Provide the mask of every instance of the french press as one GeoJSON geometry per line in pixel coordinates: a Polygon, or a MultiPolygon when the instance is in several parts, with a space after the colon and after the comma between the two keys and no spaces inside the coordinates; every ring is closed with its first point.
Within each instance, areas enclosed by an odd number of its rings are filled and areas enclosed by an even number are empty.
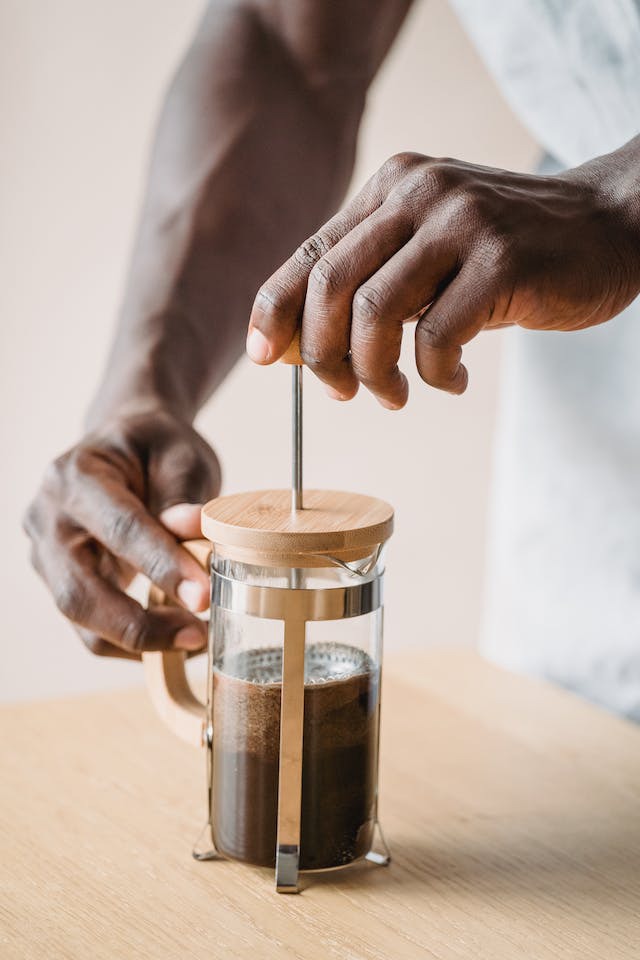
{"type": "Polygon", "coordinates": [[[190,689],[184,669],[185,653],[177,651],[143,654],[150,696],[162,717],[180,737],[206,748],[208,797],[207,851],[193,851],[198,860],[222,857],[274,868],[277,892],[298,892],[299,873],[335,869],[365,858],[377,864],[389,863],[389,854],[377,820],[377,795],[383,605],[384,546],[392,532],[393,510],[386,502],[360,494],[315,490],[302,490],[302,366],[293,350],[293,465],[291,490],[267,490],[217,497],[201,510],[204,540],[188,546],[212,574],[208,658],[207,703],[201,703],[190,689]]]}

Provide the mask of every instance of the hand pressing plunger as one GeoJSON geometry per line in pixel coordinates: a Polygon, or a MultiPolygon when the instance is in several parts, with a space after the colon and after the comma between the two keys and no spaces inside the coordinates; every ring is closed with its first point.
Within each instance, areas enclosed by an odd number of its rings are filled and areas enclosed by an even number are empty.
{"type": "Polygon", "coordinates": [[[389,409],[402,408],[408,397],[407,379],[398,369],[403,323],[416,318],[415,354],[418,373],[427,384],[458,394],[466,390],[468,375],[461,361],[462,347],[482,330],[517,325],[539,330],[578,330],[609,320],[633,300],[640,290],[640,174],[640,140],[639,136],[623,149],[557,176],[534,176],[408,153],[391,157],[350,203],[296,250],[259,290],[251,314],[247,350],[254,361],[265,364],[277,360],[286,349],[297,326],[301,324],[301,352],[304,362],[327,386],[328,395],[344,401],[354,396],[361,382],[389,409]]]}

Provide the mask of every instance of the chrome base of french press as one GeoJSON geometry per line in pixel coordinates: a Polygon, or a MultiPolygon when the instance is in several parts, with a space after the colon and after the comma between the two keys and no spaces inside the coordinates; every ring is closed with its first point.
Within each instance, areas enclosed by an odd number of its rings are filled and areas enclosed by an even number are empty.
{"type": "Polygon", "coordinates": [[[276,862],[275,875],[276,891],[279,893],[299,893],[298,883],[299,873],[299,847],[296,845],[278,844],[276,852],[276,862]]]}
{"type": "Polygon", "coordinates": [[[210,822],[206,821],[194,844],[192,851],[193,858],[198,861],[207,861],[217,859],[223,859],[215,848],[213,841],[210,822]]]}
{"type": "Polygon", "coordinates": [[[375,819],[372,846],[365,856],[367,861],[380,866],[388,866],[391,861],[391,854],[378,819],[375,819]]]}
{"type": "MultiPolygon", "coordinates": [[[[352,866],[357,860],[340,866],[303,870],[299,870],[299,848],[282,845],[276,850],[276,890],[280,893],[299,893],[299,875],[335,872],[352,866]]],[[[372,847],[361,859],[378,866],[388,866],[391,861],[391,854],[377,817],[374,824],[372,847]]],[[[216,849],[212,838],[210,821],[206,821],[196,840],[192,852],[193,858],[200,862],[225,859],[216,849]]]]}

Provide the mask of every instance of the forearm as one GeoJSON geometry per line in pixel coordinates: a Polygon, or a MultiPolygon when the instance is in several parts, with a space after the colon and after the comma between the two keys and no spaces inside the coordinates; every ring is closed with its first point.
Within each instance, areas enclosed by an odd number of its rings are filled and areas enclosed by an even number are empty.
{"type": "Polygon", "coordinates": [[[371,73],[370,62],[347,72],[331,62],[325,73],[296,58],[275,29],[247,5],[217,4],[211,6],[169,90],[157,130],[147,190],[116,336],[103,381],[88,417],[89,427],[122,410],[161,406],[188,420],[229,371],[243,349],[247,318],[255,289],[296,244],[335,210],[350,179],[358,126],[371,73]]]}

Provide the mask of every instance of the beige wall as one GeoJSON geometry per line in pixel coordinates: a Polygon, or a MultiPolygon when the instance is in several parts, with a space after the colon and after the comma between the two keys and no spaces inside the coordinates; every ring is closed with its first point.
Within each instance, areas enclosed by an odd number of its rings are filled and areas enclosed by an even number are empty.
{"type": "MultiPolygon", "coordinates": [[[[3,134],[0,155],[2,364],[0,386],[2,406],[2,597],[4,644],[0,683],[0,699],[47,695],[139,682],[137,666],[92,659],[60,616],[27,563],[27,544],[19,528],[19,519],[46,462],[78,437],[82,414],[97,381],[118,304],[154,115],[170,70],[180,54],[201,6],[199,2],[166,3],[144,0],[113,5],[93,0],[4,0],[0,6],[0,106],[3,134]]],[[[332,404],[308,377],[306,417],[307,484],[349,488],[385,496],[397,506],[397,530],[388,559],[387,645],[474,641],[481,606],[483,535],[500,340],[489,335],[467,349],[472,385],[462,400],[439,395],[420,384],[413,370],[409,334],[403,360],[413,388],[410,406],[399,414],[384,411],[364,392],[352,405],[332,404]]],[[[519,168],[529,166],[537,152],[533,143],[510,114],[445,3],[418,3],[370,96],[354,188],[394,151],[409,149],[519,168]]],[[[199,425],[223,456],[226,490],[288,484],[288,378],[282,369],[260,370],[243,361],[201,415],[199,425]]]]}

